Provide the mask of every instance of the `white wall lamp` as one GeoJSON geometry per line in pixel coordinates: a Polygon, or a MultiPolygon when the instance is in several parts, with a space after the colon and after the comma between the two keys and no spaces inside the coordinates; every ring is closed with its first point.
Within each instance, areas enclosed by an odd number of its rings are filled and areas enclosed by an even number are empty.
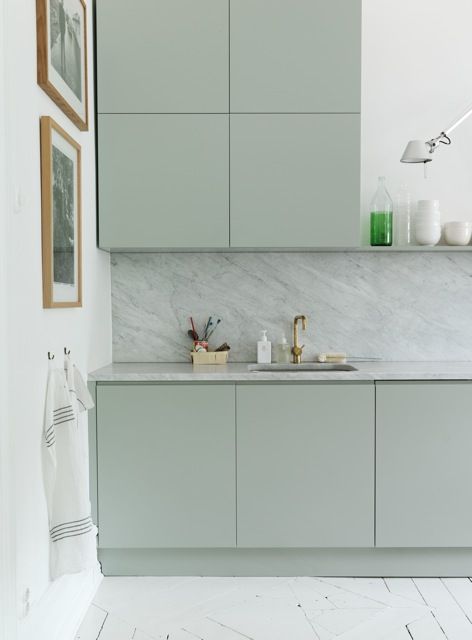
{"type": "Polygon", "coordinates": [[[451,141],[449,134],[472,114],[472,105],[465,112],[446,129],[440,133],[440,135],[427,141],[417,140],[413,140],[409,141],[401,158],[401,162],[406,163],[426,163],[432,161],[434,152],[440,144],[450,145],[451,141]]]}

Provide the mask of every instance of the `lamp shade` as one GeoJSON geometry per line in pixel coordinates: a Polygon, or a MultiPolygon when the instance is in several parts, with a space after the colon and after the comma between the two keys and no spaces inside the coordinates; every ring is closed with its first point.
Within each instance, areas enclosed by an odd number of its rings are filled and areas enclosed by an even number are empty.
{"type": "Polygon", "coordinates": [[[430,152],[431,148],[426,142],[419,140],[413,140],[409,141],[401,158],[401,162],[408,163],[423,163],[432,161],[433,158],[430,152]]]}

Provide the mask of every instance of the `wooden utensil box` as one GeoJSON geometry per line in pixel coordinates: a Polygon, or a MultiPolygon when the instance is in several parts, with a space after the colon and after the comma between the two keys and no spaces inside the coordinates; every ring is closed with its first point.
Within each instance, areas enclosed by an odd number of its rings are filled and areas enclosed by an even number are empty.
{"type": "Polygon", "coordinates": [[[223,351],[219,352],[191,352],[191,357],[194,365],[219,365],[226,364],[228,360],[228,351],[223,351]]]}

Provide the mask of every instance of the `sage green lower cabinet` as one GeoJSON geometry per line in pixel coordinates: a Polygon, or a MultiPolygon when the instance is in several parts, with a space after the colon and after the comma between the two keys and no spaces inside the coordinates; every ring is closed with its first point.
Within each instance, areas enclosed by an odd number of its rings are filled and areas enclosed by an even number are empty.
{"type": "Polygon", "coordinates": [[[227,114],[107,114],[98,116],[99,194],[99,247],[110,249],[184,248],[204,248],[227,247],[229,242],[229,138],[227,114]]]}
{"type": "Polygon", "coordinates": [[[238,547],[372,547],[374,543],[374,384],[317,384],[237,386],[237,469],[238,547]]]}
{"type": "Polygon", "coordinates": [[[98,385],[97,402],[97,417],[99,542],[100,548],[119,549],[234,547],[236,543],[235,464],[235,393],[233,385],[127,385],[98,385]]]}
{"type": "Polygon", "coordinates": [[[377,426],[377,440],[376,539],[378,547],[472,547],[472,541],[472,384],[465,382],[437,382],[409,383],[378,383],[376,388],[377,426]]]}
{"type": "Polygon", "coordinates": [[[360,229],[360,114],[231,114],[230,118],[231,180],[231,246],[243,248],[260,247],[346,247],[359,245],[360,229]]]}

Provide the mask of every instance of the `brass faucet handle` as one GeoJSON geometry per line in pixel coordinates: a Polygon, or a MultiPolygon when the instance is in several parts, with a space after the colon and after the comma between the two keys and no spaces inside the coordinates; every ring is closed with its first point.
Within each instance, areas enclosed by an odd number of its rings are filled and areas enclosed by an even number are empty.
{"type": "Polygon", "coordinates": [[[299,346],[297,345],[292,348],[292,351],[293,355],[298,356],[302,355],[302,352],[305,345],[299,346]]]}

